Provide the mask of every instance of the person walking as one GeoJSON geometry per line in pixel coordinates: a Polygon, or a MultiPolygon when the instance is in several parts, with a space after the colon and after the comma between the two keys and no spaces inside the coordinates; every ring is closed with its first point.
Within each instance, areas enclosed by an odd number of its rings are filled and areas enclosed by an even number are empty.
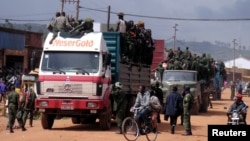
{"type": "Polygon", "coordinates": [[[236,85],[235,81],[231,81],[230,86],[231,90],[231,94],[230,98],[232,101],[235,96],[236,86],[236,85]]]}
{"type": "Polygon", "coordinates": [[[192,135],[191,126],[191,111],[193,103],[193,97],[190,92],[190,86],[185,86],[184,90],[183,103],[183,124],[185,128],[186,132],[183,135],[187,136],[192,135]]]}
{"type": "Polygon", "coordinates": [[[182,103],[182,98],[180,93],[177,92],[178,88],[179,87],[175,86],[172,88],[172,92],[168,95],[167,95],[165,104],[164,109],[165,117],[170,117],[171,134],[174,134],[175,132],[175,128],[177,120],[177,118],[180,114],[180,113],[182,110],[182,105],[181,101],[182,103]]]}
{"type": "Polygon", "coordinates": [[[119,134],[122,134],[122,130],[121,128],[123,119],[125,118],[126,108],[128,101],[127,103],[127,99],[126,95],[122,89],[123,85],[119,82],[117,82],[116,81],[115,86],[112,90],[111,94],[113,98],[114,102],[113,109],[116,113],[116,117],[115,120],[116,118],[117,127],[119,128],[118,132],[115,133],[119,134]]]}
{"type": "Polygon", "coordinates": [[[22,130],[22,131],[26,131],[26,127],[25,129],[21,116],[22,115],[21,106],[19,100],[19,94],[15,92],[15,88],[14,85],[11,85],[10,89],[11,91],[8,95],[8,110],[9,118],[8,116],[9,120],[8,125],[10,132],[10,133],[14,133],[13,128],[14,122],[15,124],[15,119],[17,119],[20,126],[22,130]]]}
{"type": "Polygon", "coordinates": [[[0,83],[0,104],[3,100],[3,103],[4,107],[3,105],[2,115],[5,116],[6,114],[6,106],[5,105],[7,97],[6,92],[7,88],[5,83],[1,78],[0,83]]]}
{"type": "MultiPolygon", "coordinates": [[[[161,84],[157,81],[155,85],[155,89],[154,87],[155,92],[155,96],[158,98],[161,105],[163,108],[163,92],[161,88],[159,87],[160,85],[161,84]]],[[[160,112],[159,110],[157,118],[157,123],[161,123],[160,114],[161,110],[160,112]]]]}
{"type": "Polygon", "coordinates": [[[22,99],[21,103],[22,103],[24,111],[22,118],[24,126],[25,126],[27,118],[28,118],[28,114],[29,116],[29,124],[31,128],[33,125],[33,114],[35,107],[35,100],[37,97],[35,92],[34,91],[33,87],[30,87],[28,91],[26,93],[22,99]]]}
{"type": "Polygon", "coordinates": [[[150,110],[152,114],[151,113],[152,117],[152,121],[153,131],[154,132],[158,131],[156,130],[158,125],[156,124],[159,123],[158,120],[158,116],[160,116],[159,114],[160,110],[161,112],[162,106],[160,102],[160,101],[156,95],[155,90],[152,90],[151,88],[150,95],[150,110]]]}

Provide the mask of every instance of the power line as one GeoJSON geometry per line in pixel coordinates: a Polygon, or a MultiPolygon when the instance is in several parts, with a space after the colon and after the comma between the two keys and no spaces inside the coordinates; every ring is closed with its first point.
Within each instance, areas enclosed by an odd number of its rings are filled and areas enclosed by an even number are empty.
{"type": "MultiPolygon", "coordinates": [[[[132,14],[126,13],[127,16],[138,17],[140,17],[152,19],[164,20],[181,21],[214,21],[218,22],[233,21],[250,21],[250,18],[224,18],[226,19],[218,18],[177,18],[167,17],[151,16],[142,15],[132,14]]],[[[35,19],[31,20],[23,19],[22,20],[18,19],[12,19],[4,18],[0,18],[0,20],[16,21],[25,22],[47,21],[51,21],[51,19],[43,20],[39,20],[35,19]]],[[[106,13],[109,12],[106,10],[101,10],[93,8],[83,7],[84,6],[79,6],[79,8],[95,11],[106,13]]],[[[110,11],[110,14],[114,14],[116,15],[120,12],[116,12],[110,11]]]]}
{"type": "MultiPolygon", "coordinates": [[[[155,19],[170,20],[188,21],[249,21],[250,19],[250,18],[230,18],[222,19],[220,18],[216,19],[210,18],[212,19],[204,18],[196,18],[198,19],[192,18],[176,18],[166,17],[150,16],[141,15],[131,14],[126,13],[127,16],[138,17],[148,18],[155,19]]],[[[83,8],[85,9],[97,11],[101,12],[105,12],[105,13],[108,11],[104,10],[99,10],[97,9],[84,7],[80,6],[79,8],[83,8]]],[[[112,14],[116,14],[116,15],[120,12],[111,12],[113,11],[109,12],[112,14]]]]}
{"type": "Polygon", "coordinates": [[[24,19],[26,20],[12,19],[4,18],[0,18],[0,20],[2,20],[7,21],[5,20],[9,21],[13,21],[26,22],[37,22],[42,21],[40,22],[45,21],[51,21],[51,19],[44,20],[46,19],[42,20],[30,20],[24,19]]]}

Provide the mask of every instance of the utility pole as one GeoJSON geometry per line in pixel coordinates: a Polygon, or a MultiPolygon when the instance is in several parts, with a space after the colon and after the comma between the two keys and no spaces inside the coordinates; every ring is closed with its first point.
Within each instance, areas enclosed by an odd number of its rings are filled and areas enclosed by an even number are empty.
{"type": "Polygon", "coordinates": [[[64,6],[65,0],[61,0],[61,11],[59,12],[63,12],[64,10],[64,6]]]}
{"type": "Polygon", "coordinates": [[[107,26],[107,31],[109,31],[109,30],[110,26],[109,28],[110,24],[110,10],[111,8],[109,4],[108,9],[108,13],[107,26]]]}
{"type": "Polygon", "coordinates": [[[235,62],[235,49],[237,42],[236,44],[236,39],[235,39],[231,42],[233,42],[233,48],[234,46],[233,52],[234,50],[233,55],[233,59],[234,57],[233,64],[233,82],[235,82],[235,67],[236,69],[235,62]]]}
{"type": "Polygon", "coordinates": [[[75,20],[78,24],[79,12],[79,8],[80,0],[77,0],[76,5],[76,13],[75,20]]]}
{"type": "Polygon", "coordinates": [[[176,42],[176,32],[178,29],[177,28],[178,24],[175,24],[173,28],[174,28],[174,37],[173,35],[174,41],[174,50],[175,52],[176,42]]]}
{"type": "Polygon", "coordinates": [[[73,4],[76,3],[76,10],[75,21],[78,22],[79,14],[79,9],[80,5],[79,7],[80,1],[81,0],[61,0],[61,12],[65,11],[64,10],[64,5],[66,2],[70,2],[68,3],[73,2],[73,4]]]}

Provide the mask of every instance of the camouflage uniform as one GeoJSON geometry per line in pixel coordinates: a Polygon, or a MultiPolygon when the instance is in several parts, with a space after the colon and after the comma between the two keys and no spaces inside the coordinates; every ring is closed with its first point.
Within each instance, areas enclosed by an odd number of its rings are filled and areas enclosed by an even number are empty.
{"type": "Polygon", "coordinates": [[[186,88],[185,89],[185,93],[183,99],[183,124],[186,130],[186,133],[183,135],[192,135],[191,126],[190,117],[191,119],[191,107],[190,103],[191,105],[193,98],[192,100],[192,96],[190,92],[190,88],[188,87],[186,88]]]}
{"type": "Polygon", "coordinates": [[[13,126],[15,122],[16,117],[17,119],[19,124],[22,128],[22,131],[25,131],[26,129],[25,130],[24,125],[22,121],[21,116],[20,118],[15,116],[17,116],[18,109],[19,110],[20,110],[19,103],[19,94],[15,92],[15,90],[13,89],[15,89],[13,85],[11,89],[12,90],[8,95],[8,105],[9,119],[8,126],[10,130],[10,133],[13,133],[13,126]]]}
{"type": "Polygon", "coordinates": [[[122,89],[116,85],[113,89],[111,93],[112,96],[114,101],[113,109],[116,113],[116,119],[117,125],[119,129],[119,131],[117,133],[121,134],[122,132],[121,128],[122,122],[125,117],[127,102],[128,104],[126,95],[122,89]]]}
{"type": "Polygon", "coordinates": [[[31,87],[30,89],[24,97],[23,96],[22,102],[24,106],[23,109],[24,107],[24,112],[22,118],[24,126],[26,123],[27,117],[28,119],[28,114],[30,114],[30,118],[29,116],[30,120],[29,124],[32,128],[33,122],[33,112],[35,108],[35,100],[37,97],[35,93],[31,87]]]}

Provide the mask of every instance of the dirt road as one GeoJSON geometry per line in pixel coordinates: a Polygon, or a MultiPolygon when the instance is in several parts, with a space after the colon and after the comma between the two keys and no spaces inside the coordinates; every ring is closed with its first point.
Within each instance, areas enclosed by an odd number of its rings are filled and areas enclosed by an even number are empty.
{"type": "MultiPolygon", "coordinates": [[[[98,125],[76,125],[72,124],[71,119],[65,119],[55,120],[53,128],[50,130],[43,130],[40,124],[40,120],[34,121],[34,126],[32,127],[27,126],[27,131],[23,132],[19,129],[15,129],[13,134],[11,134],[6,130],[7,118],[0,116],[0,140],[3,141],[84,141],[102,141],[106,140],[113,141],[125,141],[125,138],[121,135],[114,134],[117,128],[114,123],[110,131],[103,131],[99,130],[98,125]]],[[[213,101],[213,108],[209,109],[207,113],[201,113],[198,115],[193,115],[191,118],[193,136],[182,136],[182,133],[184,133],[184,129],[182,125],[177,125],[176,132],[175,134],[170,134],[169,128],[169,121],[164,121],[162,114],[161,116],[162,122],[159,126],[159,132],[157,140],[160,141],[207,141],[207,124],[226,124],[227,119],[226,114],[226,109],[223,107],[228,107],[233,102],[229,100],[230,94],[230,89],[223,90],[222,100],[218,101],[213,101]]],[[[244,94],[244,99],[249,106],[250,101],[250,97],[246,97],[244,94]]],[[[138,137],[138,141],[145,141],[147,137],[143,136],[138,137]]],[[[250,118],[248,114],[247,121],[250,124],[250,118]]],[[[178,120],[178,124],[181,122],[178,120]]],[[[249,109],[248,107],[248,112],[250,112],[249,109]]]]}

